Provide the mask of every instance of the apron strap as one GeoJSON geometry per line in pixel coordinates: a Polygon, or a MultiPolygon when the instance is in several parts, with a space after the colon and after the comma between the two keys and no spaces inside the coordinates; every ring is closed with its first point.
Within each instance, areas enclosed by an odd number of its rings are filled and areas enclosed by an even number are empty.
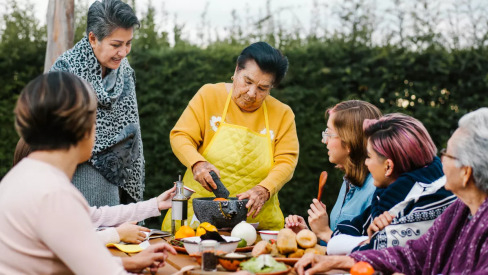
{"type": "MultiPolygon", "coordinates": [[[[225,123],[226,116],[230,102],[233,91],[233,88],[231,88],[231,90],[226,100],[226,101],[222,116],[221,123],[225,123]]],[[[263,108],[265,120],[266,134],[270,137],[269,123],[267,109],[265,101],[263,101],[263,108]]]]}
{"type": "Polygon", "coordinates": [[[224,123],[225,121],[226,116],[228,109],[228,108],[231,98],[233,92],[233,88],[231,88],[231,90],[227,98],[226,102],[222,116],[221,123],[224,123]]]}

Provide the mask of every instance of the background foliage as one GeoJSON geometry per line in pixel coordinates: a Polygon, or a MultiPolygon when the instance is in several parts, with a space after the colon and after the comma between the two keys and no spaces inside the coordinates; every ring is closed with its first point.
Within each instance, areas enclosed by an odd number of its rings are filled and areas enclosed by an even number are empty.
{"type": "MultiPolygon", "coordinates": [[[[238,53],[251,42],[263,40],[280,48],[289,59],[290,67],[287,76],[280,86],[272,90],[272,95],[290,106],[295,113],[300,147],[300,158],[293,179],[279,192],[284,215],[296,213],[305,216],[311,199],[316,196],[318,178],[322,169],[330,172],[324,200],[330,210],[334,204],[343,175],[328,162],[325,145],[321,144],[321,131],[327,126],[323,115],[327,108],[347,99],[360,99],[373,103],[385,113],[402,112],[416,117],[426,125],[438,147],[444,147],[462,114],[488,105],[487,89],[488,83],[487,24],[476,27],[476,32],[467,39],[453,33],[447,34],[436,30],[434,17],[420,16],[429,9],[425,1],[420,0],[418,14],[411,15],[415,32],[403,32],[401,27],[383,35],[381,42],[373,42],[372,37],[376,30],[366,1],[346,1],[340,10],[342,31],[309,33],[305,37],[295,31],[269,27],[279,26],[270,12],[266,20],[257,20],[254,34],[243,34],[241,26],[233,26],[227,37],[211,40],[198,44],[184,39],[184,27],[175,23],[172,33],[159,31],[154,19],[155,11],[151,6],[141,13],[141,28],[137,31],[130,58],[131,65],[136,71],[138,100],[146,164],[146,199],[156,196],[169,187],[185,169],[172,153],[169,142],[169,132],[193,95],[203,84],[230,81],[238,53]]],[[[26,83],[42,72],[46,42],[46,28],[36,21],[31,7],[19,8],[13,1],[3,17],[0,40],[0,172],[1,177],[10,169],[14,149],[18,138],[13,126],[13,110],[17,96],[26,83]]],[[[76,43],[83,35],[87,4],[77,4],[76,43]]],[[[156,227],[157,220],[151,220],[150,225],[156,227]]]]}

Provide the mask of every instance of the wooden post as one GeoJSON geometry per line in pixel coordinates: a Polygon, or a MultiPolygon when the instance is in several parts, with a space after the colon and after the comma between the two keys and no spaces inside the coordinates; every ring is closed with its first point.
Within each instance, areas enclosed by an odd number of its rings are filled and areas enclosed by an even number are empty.
{"type": "Polygon", "coordinates": [[[44,72],[47,72],[58,57],[64,52],[73,46],[74,34],[74,0],[49,0],[47,15],[47,47],[44,68],[44,72]]]}

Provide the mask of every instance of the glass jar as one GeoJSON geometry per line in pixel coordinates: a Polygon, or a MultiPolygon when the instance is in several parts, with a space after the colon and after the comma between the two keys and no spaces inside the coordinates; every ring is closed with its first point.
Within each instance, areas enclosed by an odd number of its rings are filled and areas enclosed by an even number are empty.
{"type": "Polygon", "coordinates": [[[215,253],[217,250],[219,244],[217,241],[213,240],[202,240],[199,245],[199,250],[202,256],[201,255],[201,260],[202,264],[201,267],[203,271],[216,271],[217,267],[218,259],[215,253]]]}

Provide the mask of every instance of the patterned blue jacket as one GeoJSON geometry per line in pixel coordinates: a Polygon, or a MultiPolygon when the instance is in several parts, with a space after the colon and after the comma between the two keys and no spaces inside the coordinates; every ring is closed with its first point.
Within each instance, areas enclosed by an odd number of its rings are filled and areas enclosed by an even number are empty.
{"type": "Polygon", "coordinates": [[[363,213],[351,220],[339,223],[333,235],[345,234],[353,236],[367,236],[367,230],[372,220],[384,212],[388,211],[395,216],[391,224],[375,234],[372,238],[369,243],[357,247],[352,251],[372,249],[381,249],[394,246],[403,245],[409,240],[418,238],[430,228],[436,218],[441,215],[446,208],[456,200],[456,196],[444,188],[445,181],[445,177],[442,170],[442,164],[439,158],[435,157],[432,163],[426,166],[413,171],[402,174],[397,180],[385,188],[377,188],[370,206],[363,213]]]}

